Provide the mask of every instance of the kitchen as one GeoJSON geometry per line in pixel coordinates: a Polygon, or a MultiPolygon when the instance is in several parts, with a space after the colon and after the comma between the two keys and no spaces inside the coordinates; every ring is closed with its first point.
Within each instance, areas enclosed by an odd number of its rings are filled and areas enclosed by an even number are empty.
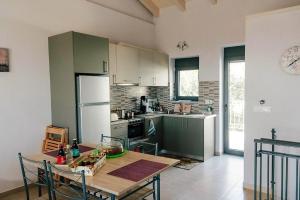
{"type": "MultiPolygon", "coordinates": [[[[170,100],[169,93],[169,56],[151,49],[147,49],[126,44],[113,44],[107,39],[76,32],[70,32],[49,37],[52,111],[53,125],[61,127],[70,127],[70,139],[77,138],[84,143],[90,143],[96,140],[100,141],[101,134],[118,138],[129,139],[130,143],[149,140],[153,143],[158,143],[159,151],[163,150],[175,154],[184,155],[204,161],[214,155],[215,116],[208,111],[203,115],[200,109],[196,112],[192,101],[178,101],[170,100]],[[149,139],[148,131],[150,123],[154,130],[149,139]],[[69,107],[63,107],[69,102],[77,102],[77,106],[69,103],[69,107]],[[69,54],[68,50],[73,48],[73,56],[69,54]],[[66,56],[61,57],[61,52],[63,51],[66,56]],[[191,138],[198,139],[192,143],[191,138]],[[76,78],[76,86],[72,84],[76,78]],[[182,124],[175,128],[174,124],[182,124]],[[109,127],[109,118],[112,122],[109,127]],[[159,96],[163,93],[167,96],[159,96]],[[97,108],[92,109],[98,103],[97,108]],[[98,95],[97,91],[102,91],[98,95]],[[70,60],[65,58],[69,56],[70,60]],[[73,88],[77,89],[76,93],[73,88]]],[[[194,64],[198,67],[200,63],[198,59],[194,64]]]]}
{"type": "MultiPolygon", "coordinates": [[[[103,199],[196,199],[223,200],[264,198],[264,196],[292,198],[297,194],[298,174],[290,155],[284,156],[285,160],[263,160],[276,153],[255,145],[295,145],[299,141],[298,108],[299,96],[297,92],[299,55],[299,22],[299,0],[247,0],[243,1],[233,0],[136,0],[77,0],[27,1],[5,0],[0,3],[0,87],[1,91],[0,116],[2,139],[2,164],[0,172],[0,199],[25,199],[28,191],[35,198],[48,193],[25,183],[23,169],[25,158],[42,164],[36,172],[52,172],[60,163],[64,166],[67,156],[75,155],[74,151],[79,151],[80,160],[72,157],[68,170],[85,169],[87,173],[72,179],[62,172],[59,179],[45,176],[50,200],[55,189],[67,179],[79,184],[84,194],[103,199]],[[266,176],[265,170],[271,170],[276,176],[266,176]],[[59,133],[60,138],[53,137],[52,131],[59,133]],[[280,185],[280,179],[288,182],[280,185]],[[277,173],[281,169],[283,176],[277,173]]],[[[299,154],[287,148],[289,154],[299,154]]]]}

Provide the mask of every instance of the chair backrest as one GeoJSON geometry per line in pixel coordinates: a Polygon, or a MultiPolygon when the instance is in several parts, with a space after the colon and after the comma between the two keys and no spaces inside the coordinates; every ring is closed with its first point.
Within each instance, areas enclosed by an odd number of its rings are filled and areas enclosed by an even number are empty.
{"type": "Polygon", "coordinates": [[[51,199],[50,184],[48,177],[47,165],[45,160],[41,162],[31,160],[21,155],[21,153],[18,153],[18,157],[20,162],[21,170],[23,178],[25,191],[26,195],[26,199],[28,200],[30,199],[30,195],[28,186],[33,184],[34,185],[38,186],[39,188],[42,186],[47,188],[48,192],[48,198],[51,199]]]}
{"type": "Polygon", "coordinates": [[[130,150],[147,154],[149,154],[157,156],[158,154],[158,143],[153,143],[142,141],[134,141],[132,142],[128,142],[129,150],[130,150]]]}
{"type": "Polygon", "coordinates": [[[123,146],[124,149],[127,149],[128,147],[126,139],[117,137],[106,136],[103,134],[101,134],[101,142],[105,142],[105,140],[109,140],[110,142],[110,140],[120,142],[123,146]]]}
{"type": "Polygon", "coordinates": [[[78,173],[67,170],[62,169],[55,166],[48,162],[47,166],[48,166],[49,173],[51,176],[49,174],[50,183],[50,189],[53,199],[60,197],[60,199],[73,200],[86,200],[88,199],[88,195],[86,187],[84,170],[80,173],[78,173]],[[55,178],[54,175],[59,175],[59,178],[55,178]]]}

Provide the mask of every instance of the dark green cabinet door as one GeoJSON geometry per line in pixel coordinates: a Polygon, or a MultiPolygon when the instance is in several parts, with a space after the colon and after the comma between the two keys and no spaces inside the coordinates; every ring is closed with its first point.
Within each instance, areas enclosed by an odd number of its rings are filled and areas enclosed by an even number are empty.
{"type": "Polygon", "coordinates": [[[98,37],[80,33],[73,32],[73,42],[74,64],[74,70],[76,73],[80,73],[103,74],[108,74],[109,44],[109,40],[105,38],[98,37]]]}
{"type": "Polygon", "coordinates": [[[168,151],[176,152],[180,153],[179,149],[181,145],[180,136],[182,128],[182,118],[178,117],[164,117],[163,120],[163,134],[164,132],[163,139],[163,148],[168,151]]]}
{"type": "Polygon", "coordinates": [[[190,145],[185,145],[185,148],[184,148],[182,153],[186,154],[199,156],[203,156],[204,152],[204,121],[203,119],[191,118],[187,118],[183,124],[184,124],[184,138],[182,139],[184,144],[188,144],[190,145]]]}
{"type": "Polygon", "coordinates": [[[154,136],[156,137],[154,137],[158,144],[158,148],[160,151],[163,147],[163,134],[162,121],[162,117],[158,117],[153,119],[156,129],[157,134],[154,136]]]}
{"type": "Polygon", "coordinates": [[[163,147],[163,134],[162,121],[162,117],[154,117],[152,118],[146,118],[145,121],[145,133],[148,134],[149,127],[150,123],[150,120],[154,120],[153,121],[156,131],[155,135],[153,135],[149,136],[149,142],[154,143],[158,143],[158,148],[160,151],[163,147]]]}

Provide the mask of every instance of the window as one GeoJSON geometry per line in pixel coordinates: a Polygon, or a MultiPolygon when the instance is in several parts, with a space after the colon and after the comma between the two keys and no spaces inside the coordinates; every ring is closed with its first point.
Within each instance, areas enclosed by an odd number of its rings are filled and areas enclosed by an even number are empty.
{"type": "Polygon", "coordinates": [[[175,59],[175,84],[176,100],[187,100],[198,101],[199,91],[199,57],[196,57],[192,58],[175,59]]]}

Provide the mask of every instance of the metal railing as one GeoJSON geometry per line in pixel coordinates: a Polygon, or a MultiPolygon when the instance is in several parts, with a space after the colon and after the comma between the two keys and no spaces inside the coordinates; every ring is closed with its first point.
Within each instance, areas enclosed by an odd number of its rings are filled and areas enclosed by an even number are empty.
{"type": "Polygon", "coordinates": [[[300,190],[299,186],[300,182],[299,169],[300,154],[295,154],[280,152],[275,150],[276,146],[287,147],[300,148],[300,142],[295,142],[279,140],[275,140],[275,131],[273,128],[272,133],[272,139],[268,139],[264,138],[254,140],[255,157],[254,164],[254,200],[263,200],[263,193],[262,189],[263,181],[263,177],[266,177],[266,190],[264,199],[270,200],[279,199],[284,200],[291,199],[290,195],[291,196],[295,196],[295,200],[300,200],[300,190]],[[276,174],[275,166],[280,168],[280,174],[276,174]],[[279,159],[280,165],[276,166],[277,159],[279,159]],[[290,173],[289,169],[295,169],[295,172],[290,173]],[[280,195],[276,195],[277,188],[279,189],[278,194],[280,195]],[[295,174],[295,177],[291,177],[291,174],[295,174]],[[292,182],[296,183],[289,186],[289,183],[294,183],[292,182]],[[263,174],[263,171],[266,171],[266,174],[263,174]],[[275,187],[278,181],[278,187],[275,187]],[[295,193],[293,195],[291,191],[295,193]],[[293,165],[295,166],[288,166],[293,165]]]}
{"type": "Polygon", "coordinates": [[[244,128],[244,101],[239,100],[235,100],[231,102],[230,101],[229,108],[229,128],[235,130],[243,130],[244,128]]]}

